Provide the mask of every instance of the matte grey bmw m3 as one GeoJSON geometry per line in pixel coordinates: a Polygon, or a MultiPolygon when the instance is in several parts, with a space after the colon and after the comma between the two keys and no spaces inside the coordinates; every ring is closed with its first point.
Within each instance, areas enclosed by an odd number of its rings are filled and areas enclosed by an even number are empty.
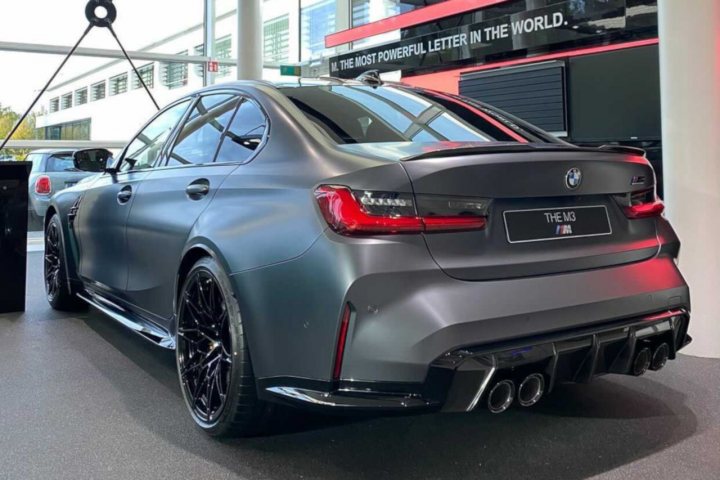
{"type": "MultiPolygon", "coordinates": [[[[54,195],[46,217],[45,275],[48,301],[56,309],[72,309],[88,303],[160,346],[175,350],[181,389],[193,420],[211,435],[260,433],[278,403],[340,412],[429,410],[468,411],[481,407],[500,413],[512,405],[532,406],[560,382],[585,382],[607,373],[639,375],[660,368],[688,343],[689,290],[676,265],[680,245],[655,194],[655,175],[641,151],[619,147],[579,148],[491,107],[462,97],[379,81],[371,76],[357,81],[317,80],[277,85],[261,82],[238,82],[207,88],[167,106],[141,130],[103,175],[54,195]]],[[[76,163],[106,162],[106,151],[78,151],[76,163]]]]}

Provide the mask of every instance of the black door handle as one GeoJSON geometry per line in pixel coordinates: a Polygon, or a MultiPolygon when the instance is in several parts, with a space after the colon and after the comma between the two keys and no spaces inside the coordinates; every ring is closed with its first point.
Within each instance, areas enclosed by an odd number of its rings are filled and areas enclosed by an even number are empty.
{"type": "Polygon", "coordinates": [[[193,182],[186,187],[186,192],[188,196],[192,199],[197,200],[205,196],[209,193],[210,189],[209,182],[207,179],[200,179],[193,182]]]}
{"type": "Polygon", "coordinates": [[[125,186],[118,192],[117,197],[119,203],[121,204],[125,204],[131,199],[132,195],[132,188],[129,186],[125,186]]]}

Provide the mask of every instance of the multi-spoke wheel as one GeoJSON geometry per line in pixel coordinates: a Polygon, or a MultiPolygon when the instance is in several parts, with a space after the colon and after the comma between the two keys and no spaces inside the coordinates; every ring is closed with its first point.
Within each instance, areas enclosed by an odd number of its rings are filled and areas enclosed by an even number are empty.
{"type": "Polygon", "coordinates": [[[242,328],[238,305],[226,276],[220,267],[210,258],[204,258],[194,265],[186,277],[178,302],[178,318],[176,350],[178,372],[185,402],[193,418],[199,426],[213,436],[258,434],[269,410],[266,405],[257,400],[250,359],[242,328]]]}
{"type": "Polygon", "coordinates": [[[65,270],[63,250],[63,238],[61,234],[61,224],[58,215],[54,215],[48,223],[45,233],[44,280],[47,299],[52,308],[59,310],[70,311],[79,310],[87,306],[70,291],[65,270]]]}

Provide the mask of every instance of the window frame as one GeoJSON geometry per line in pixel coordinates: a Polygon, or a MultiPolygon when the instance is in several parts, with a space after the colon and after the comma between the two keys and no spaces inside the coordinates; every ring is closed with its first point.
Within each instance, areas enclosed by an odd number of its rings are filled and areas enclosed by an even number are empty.
{"type": "Polygon", "coordinates": [[[108,89],[107,80],[103,80],[94,83],[90,85],[90,95],[88,103],[93,102],[100,101],[108,97],[108,89]],[[102,92],[102,96],[96,96],[95,94],[96,88],[100,87],[101,85],[103,88],[102,92]]]}
{"type": "Polygon", "coordinates": [[[89,103],[89,88],[87,86],[76,89],[73,93],[75,106],[80,106],[89,103]],[[79,98],[84,91],[84,101],[80,102],[79,98]]]}
{"type": "Polygon", "coordinates": [[[128,92],[130,87],[129,82],[129,77],[127,72],[124,72],[117,75],[113,76],[108,79],[108,97],[112,97],[121,95],[128,92]],[[124,89],[120,88],[123,83],[124,79],[124,89]],[[114,87],[118,88],[114,91],[114,87]]]}
{"type": "Polygon", "coordinates": [[[237,92],[241,99],[241,101],[238,105],[221,138],[215,153],[215,156],[212,165],[245,165],[253,161],[258,154],[262,151],[267,143],[271,126],[270,118],[266,111],[258,101],[251,96],[244,92],[237,92]],[[217,162],[217,157],[227,134],[227,132],[231,127],[240,108],[247,100],[256,106],[265,119],[265,127],[262,138],[257,147],[247,159],[243,161],[217,162]]]}
{"type": "Polygon", "coordinates": [[[155,115],[139,129],[123,149],[113,167],[117,171],[116,175],[141,172],[147,170],[166,170],[182,168],[198,168],[215,166],[246,165],[255,159],[265,147],[269,139],[272,121],[266,110],[261,103],[245,91],[225,88],[219,88],[183,97],[168,105],[155,115]],[[174,147],[179,133],[200,97],[217,94],[230,94],[240,97],[241,101],[236,108],[217,146],[212,162],[201,164],[167,165],[167,157],[174,147]],[[120,167],[125,158],[128,148],[138,135],[158,117],[167,110],[183,102],[190,100],[188,106],[166,141],[151,169],[120,171],[120,167]],[[248,158],[243,161],[217,162],[217,156],[227,131],[234,120],[238,110],[244,101],[251,101],[259,110],[265,118],[265,128],[262,139],[258,146],[248,158]]]}
{"type": "Polygon", "coordinates": [[[174,141],[179,125],[184,124],[186,118],[191,108],[195,103],[194,98],[185,96],[171,103],[151,117],[131,138],[121,152],[113,166],[117,175],[141,172],[148,170],[153,170],[159,168],[160,159],[163,159],[169,142],[174,141]],[[128,149],[131,145],[145,129],[149,126],[159,117],[169,110],[184,102],[188,102],[188,105],[180,118],[173,128],[151,168],[139,170],[134,168],[126,171],[121,171],[120,168],[126,157],[128,149]]]}
{"type": "Polygon", "coordinates": [[[216,165],[216,161],[219,150],[225,137],[225,134],[235,117],[237,110],[244,101],[244,96],[240,93],[236,91],[219,90],[193,95],[191,105],[185,113],[172,134],[172,138],[169,138],[167,143],[158,158],[162,158],[160,164],[157,168],[173,168],[180,167],[184,168],[196,166],[200,167],[203,166],[216,165]],[[202,98],[215,95],[227,95],[238,98],[240,101],[233,111],[227,125],[221,134],[218,143],[212,156],[212,160],[206,163],[193,163],[174,165],[169,164],[171,154],[177,145],[177,140],[184,127],[190,115],[202,98]]]}
{"type": "Polygon", "coordinates": [[[131,79],[128,91],[142,89],[143,87],[143,82],[140,81],[142,75],[150,71],[150,79],[142,79],[147,87],[147,88],[151,89],[155,88],[155,62],[150,62],[137,68],[137,72],[141,75],[140,76],[136,74],[134,70],[131,73],[131,79]]]}

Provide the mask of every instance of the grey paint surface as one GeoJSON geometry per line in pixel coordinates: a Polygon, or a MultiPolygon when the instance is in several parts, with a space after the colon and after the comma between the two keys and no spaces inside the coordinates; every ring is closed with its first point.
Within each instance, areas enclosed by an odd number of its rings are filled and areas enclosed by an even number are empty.
{"type": "Polygon", "coordinates": [[[183,255],[197,247],[217,258],[234,283],[257,377],[292,376],[326,381],[330,379],[341,310],[349,300],[359,312],[351,325],[342,378],[373,381],[421,382],[431,361],[453,348],[603,322],[689,304],[689,292],[674,263],[679,241],[663,219],[626,220],[608,195],[646,189],[653,177],[647,161],[634,155],[577,150],[475,155],[433,159],[397,161],[417,153],[417,145],[337,147],[315,127],[277,89],[263,84],[235,83],[216,88],[251,96],[262,106],[270,123],[265,144],[249,164],[167,167],[142,172],[107,175],[54,196],[53,208],[65,219],[71,205],[83,194],[73,235],[65,224],[65,239],[76,238],[80,251],[67,253],[70,273],[79,272],[80,284],[123,304],[174,334],[173,295],[183,255]],[[354,189],[495,197],[489,229],[475,233],[379,236],[359,238],[344,237],[327,230],[312,193],[318,184],[344,185],[354,189]],[[498,216],[503,209],[599,202],[607,205],[615,232],[612,239],[580,239],[518,247],[506,245],[498,216]],[[580,164],[589,174],[579,189],[571,193],[562,186],[565,171],[580,164]],[[210,194],[199,202],[184,195],[183,186],[199,178],[210,179],[210,194]],[[115,194],[128,183],[133,189],[132,201],[119,206],[115,194]],[[630,176],[645,175],[645,184],[629,187],[630,176]]]}
{"type": "Polygon", "coordinates": [[[28,300],[25,314],[0,315],[0,379],[0,432],[0,463],[3,479],[193,479],[216,478],[286,480],[293,479],[344,480],[498,478],[570,479],[673,479],[705,480],[719,477],[720,468],[720,389],[720,361],[682,355],[663,370],[640,378],[609,376],[586,385],[566,385],[531,409],[512,409],[500,416],[484,412],[354,419],[295,412],[285,420],[283,429],[268,437],[218,442],[197,429],[187,414],[177,383],[173,354],[129,333],[96,310],[74,316],[50,310],[42,289],[42,253],[28,255],[28,300]]]}

